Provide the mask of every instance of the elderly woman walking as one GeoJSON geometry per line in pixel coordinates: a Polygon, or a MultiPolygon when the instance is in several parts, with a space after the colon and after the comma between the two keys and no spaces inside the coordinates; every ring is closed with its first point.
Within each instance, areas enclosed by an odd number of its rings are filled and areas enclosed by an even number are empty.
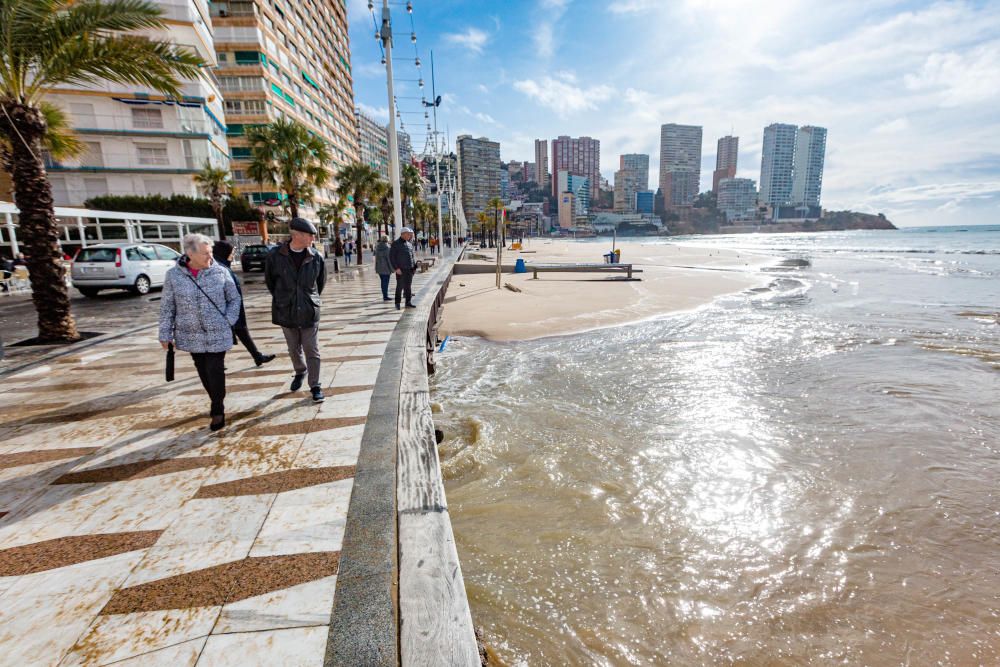
{"type": "Polygon", "coordinates": [[[375,259],[375,270],[380,279],[383,301],[390,301],[388,290],[390,280],[393,270],[390,261],[390,250],[389,237],[383,233],[380,237],[374,249],[375,259]]]}
{"type": "Polygon", "coordinates": [[[225,426],[224,400],[226,392],[224,366],[225,354],[233,345],[233,327],[239,319],[242,301],[233,278],[223,266],[213,261],[213,239],[201,234],[187,234],[183,240],[183,254],[176,265],[167,272],[161,299],[159,339],[165,350],[172,342],[178,350],[190,352],[202,383],[211,400],[211,416],[210,429],[215,432],[225,426]]]}

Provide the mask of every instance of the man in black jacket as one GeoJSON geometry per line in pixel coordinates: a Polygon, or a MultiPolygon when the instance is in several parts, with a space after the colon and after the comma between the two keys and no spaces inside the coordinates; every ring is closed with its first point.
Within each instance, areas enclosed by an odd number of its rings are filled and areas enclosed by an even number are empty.
{"type": "Polygon", "coordinates": [[[396,309],[401,309],[401,295],[405,297],[405,305],[409,308],[417,307],[412,303],[412,281],[416,268],[415,250],[412,243],[413,235],[412,229],[403,226],[400,236],[391,245],[389,257],[391,267],[396,277],[395,302],[396,309]]]}
{"type": "Polygon", "coordinates": [[[265,282],[272,297],[272,322],[282,327],[295,373],[290,386],[291,391],[298,391],[307,375],[313,402],[322,402],[324,397],[320,383],[320,356],[318,344],[318,327],[320,315],[320,295],[325,287],[326,273],[324,258],[311,245],[318,233],[313,224],[302,218],[293,218],[289,224],[291,239],[269,252],[265,264],[265,282]]]}

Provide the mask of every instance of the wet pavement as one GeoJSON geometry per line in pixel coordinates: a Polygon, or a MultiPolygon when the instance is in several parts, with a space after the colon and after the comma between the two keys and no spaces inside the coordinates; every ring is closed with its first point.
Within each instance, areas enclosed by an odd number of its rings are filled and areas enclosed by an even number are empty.
{"type": "MultiPolygon", "coordinates": [[[[377,275],[369,268],[329,275],[320,332],[326,402],[313,405],[307,392],[288,393],[292,371],[280,329],[270,324],[269,304],[257,273],[247,280],[248,321],[260,349],[279,358],[259,369],[239,346],[227,355],[227,428],[214,434],[208,431],[208,401],[187,354],[178,353],[176,381],[164,382],[164,356],[151,326],[5,376],[0,398],[0,665],[323,665],[345,523],[354,482],[354,470],[381,358],[401,313],[380,298],[377,275]]],[[[77,312],[84,331],[88,321],[137,326],[155,321],[158,303],[133,297],[111,297],[95,301],[93,316],[77,312]]],[[[415,292],[434,272],[416,276],[415,292]]]]}

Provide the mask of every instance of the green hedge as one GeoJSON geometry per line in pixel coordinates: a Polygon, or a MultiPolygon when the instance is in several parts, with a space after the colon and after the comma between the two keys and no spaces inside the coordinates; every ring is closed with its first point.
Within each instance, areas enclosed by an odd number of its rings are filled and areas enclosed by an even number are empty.
{"type": "MultiPolygon", "coordinates": [[[[83,202],[86,208],[109,211],[124,212],[147,213],[151,214],[214,218],[210,200],[206,198],[199,198],[176,194],[169,197],[161,195],[108,195],[91,198],[83,202]]],[[[258,210],[244,199],[237,197],[228,199],[224,204],[223,215],[227,234],[232,234],[232,221],[246,222],[258,220],[258,210]]]]}

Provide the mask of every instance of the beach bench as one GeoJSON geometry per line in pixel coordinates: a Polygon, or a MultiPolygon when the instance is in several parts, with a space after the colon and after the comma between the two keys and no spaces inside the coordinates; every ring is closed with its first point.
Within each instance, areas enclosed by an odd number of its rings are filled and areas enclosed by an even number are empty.
{"type": "Polygon", "coordinates": [[[529,264],[526,266],[527,270],[533,273],[533,279],[538,279],[538,272],[592,272],[615,271],[623,271],[627,273],[627,279],[631,280],[633,276],[633,264],[581,263],[546,263],[544,264],[529,264]]]}
{"type": "Polygon", "coordinates": [[[436,259],[435,257],[431,257],[423,259],[417,261],[417,265],[421,273],[426,272],[430,267],[434,266],[436,259]]]}

